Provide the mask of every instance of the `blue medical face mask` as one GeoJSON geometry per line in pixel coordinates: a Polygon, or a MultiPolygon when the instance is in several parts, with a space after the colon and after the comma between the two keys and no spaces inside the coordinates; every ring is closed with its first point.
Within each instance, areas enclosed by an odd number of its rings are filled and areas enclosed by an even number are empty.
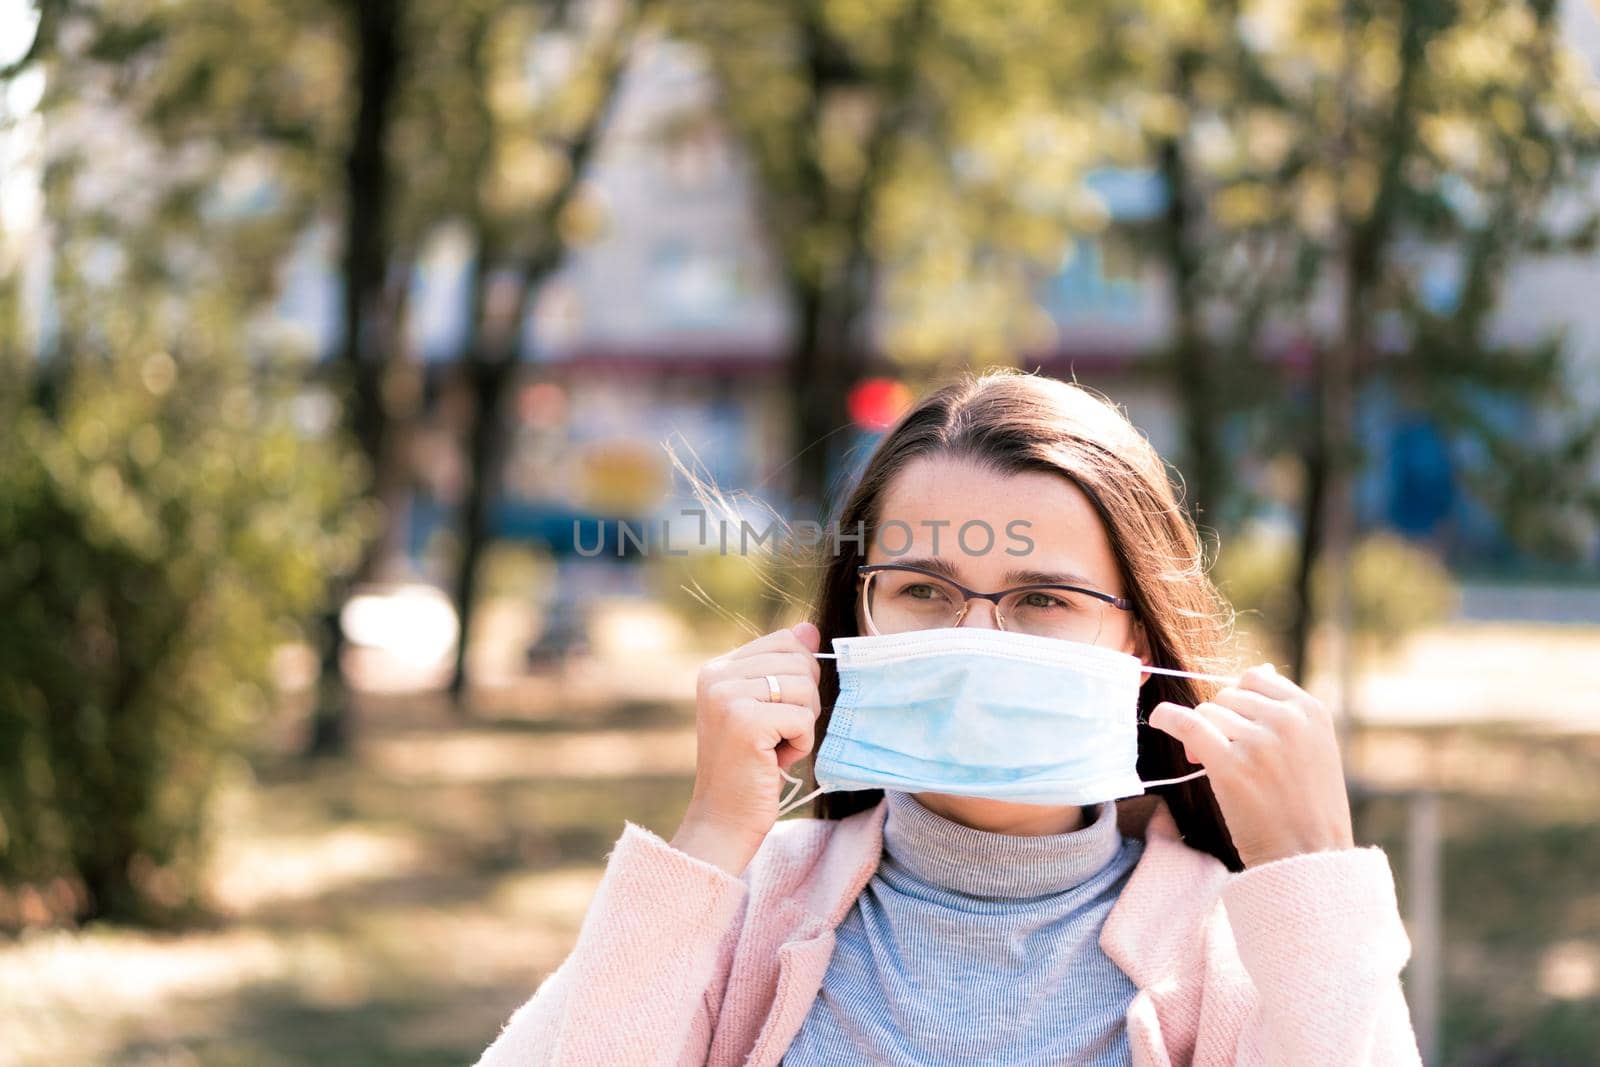
{"type": "MultiPolygon", "coordinates": [[[[1042,805],[1086,805],[1142,793],[1148,787],[1187,781],[1205,774],[1204,769],[1178,778],[1144,782],[1137,775],[1137,725],[1140,671],[1228,682],[1234,679],[1147,666],[1131,654],[1094,645],[991,629],[951,627],[906,633],[842,638],[833,641],[840,682],[839,695],[813,769],[819,787],[807,796],[780,801],[780,816],[824,792],[872,789],[963,795],[1042,805]]],[[[783,773],[797,788],[801,780],[783,773]]]]}

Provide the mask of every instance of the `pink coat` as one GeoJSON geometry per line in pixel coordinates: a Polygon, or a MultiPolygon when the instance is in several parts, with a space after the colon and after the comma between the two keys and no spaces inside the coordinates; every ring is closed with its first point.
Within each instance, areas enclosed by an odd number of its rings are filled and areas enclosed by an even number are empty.
{"type": "MultiPolygon", "coordinates": [[[[778,1064],[820,989],[839,925],[879,864],[885,805],[839,820],[798,819],[778,822],[740,878],[689,856],[646,829],[626,822],[571,953],[515,1013],[479,1061],[480,1067],[773,1067],[778,1064]]],[[[1147,796],[1118,801],[1119,828],[1147,845],[1104,925],[1100,946],[1138,987],[1125,1018],[1134,1067],[1269,1065],[1276,1067],[1397,1067],[1421,1062],[1399,976],[1410,954],[1387,856],[1374,846],[1298,855],[1231,874],[1217,859],[1184,844],[1163,799],[1147,796]]]]}

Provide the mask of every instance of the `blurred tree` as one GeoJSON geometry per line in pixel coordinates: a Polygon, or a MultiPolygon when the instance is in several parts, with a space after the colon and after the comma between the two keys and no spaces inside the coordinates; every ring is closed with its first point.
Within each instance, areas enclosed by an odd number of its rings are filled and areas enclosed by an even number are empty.
{"type": "Polygon", "coordinates": [[[364,452],[381,469],[386,425],[382,370],[397,346],[395,315],[383,306],[393,298],[389,284],[390,248],[391,155],[388,144],[402,73],[402,37],[406,11],[404,0],[348,0],[348,47],[356,57],[355,91],[351,103],[351,128],[345,150],[343,272],[341,357],[354,383],[348,387],[352,424],[364,452]]]}
{"type": "Polygon", "coordinates": [[[1553,340],[1514,345],[1490,340],[1507,267],[1530,254],[1589,247],[1596,228],[1583,194],[1594,173],[1599,112],[1579,63],[1563,46],[1553,4],[1536,0],[1412,0],[1184,5],[1153,0],[1131,18],[1111,18],[1105,34],[1133,93],[1127,113],[1146,139],[1145,164],[1161,171],[1168,188],[1167,211],[1148,233],[1175,286],[1174,379],[1185,413],[1190,502],[1236,518],[1250,509],[1228,502],[1231,449],[1292,450],[1301,457],[1301,531],[1289,641],[1294,671],[1303,674],[1309,633],[1316,618],[1349,619],[1344,583],[1331,582],[1332,611],[1316,603],[1313,578],[1325,553],[1338,574],[1355,531],[1349,482],[1362,454],[1355,430],[1362,396],[1382,390],[1437,418],[1451,436],[1472,438],[1490,455],[1516,458],[1485,465],[1473,485],[1519,532],[1532,537],[1571,522],[1573,508],[1594,508],[1595,420],[1570,409],[1568,368],[1553,340]],[[1540,410],[1549,425],[1536,443],[1488,408],[1540,410]],[[1256,426],[1255,441],[1218,439],[1234,413],[1256,426]]]}
{"type": "MultiPolygon", "coordinates": [[[[342,190],[344,225],[339,358],[330,371],[348,430],[366,457],[369,480],[359,495],[382,500],[392,515],[404,481],[384,384],[395,346],[395,292],[389,271],[387,137],[399,65],[400,0],[352,0],[346,5],[189,2],[46,10],[35,55],[52,61],[44,111],[57,134],[115,117],[124,142],[137,130],[149,139],[138,148],[184,162],[167,169],[138,154],[150,173],[119,175],[150,208],[127,213],[128,202],[83,205],[72,196],[55,201],[74,226],[88,225],[181,288],[189,270],[170,255],[171,246],[186,229],[188,240],[228,218],[236,244],[226,270],[250,269],[240,286],[263,309],[276,297],[280,272],[316,226],[329,223],[321,204],[329,188],[342,190]],[[354,57],[355,79],[344,81],[345,49],[354,57]]],[[[338,751],[345,740],[348,700],[338,668],[343,641],[337,613],[347,590],[333,589],[320,638],[324,668],[308,743],[313,752],[338,751]]],[[[350,581],[368,578],[393,537],[375,538],[350,581]]],[[[56,150],[51,166],[58,175],[86,167],[87,154],[56,150]]],[[[110,184],[92,178],[73,182],[79,189],[110,184]]]]}
{"type": "Polygon", "coordinates": [[[0,716],[7,739],[0,775],[0,865],[8,880],[75,879],[83,915],[141,915],[151,903],[181,905],[194,899],[209,798],[219,777],[269,702],[271,655],[357,559],[371,526],[359,500],[360,464],[327,430],[322,393],[305,387],[310,349],[255,326],[277,292],[277,274],[313,218],[325,140],[316,75],[337,71],[312,18],[288,19],[269,5],[197,5],[51,11],[29,60],[44,67],[44,202],[50,242],[51,288],[35,345],[7,367],[15,377],[0,485],[0,520],[10,552],[1,577],[9,627],[0,672],[0,716]]]}
{"type": "Polygon", "coordinates": [[[902,0],[848,3],[680,0],[673,7],[677,31],[704,47],[720,88],[712,115],[686,115],[683,123],[712,122],[732,132],[752,163],[762,223],[784,280],[792,316],[786,374],[793,453],[790,472],[796,517],[826,517],[851,427],[845,398],[873,361],[891,360],[912,376],[965,364],[1014,360],[1017,351],[1054,340],[1031,292],[1041,264],[1059,263],[1069,229],[1094,224],[1092,199],[1079,186],[1080,173],[1097,155],[1090,132],[1102,123],[1088,102],[1100,59],[1078,10],[1040,2],[999,5],[902,0]],[[1082,95],[1069,106],[1046,89],[1072,81],[1082,95]]]}
{"type": "Polygon", "coordinates": [[[1172,327],[1161,370],[1171,382],[1180,413],[1183,448],[1175,460],[1183,474],[1184,502],[1202,528],[1228,527],[1250,512],[1249,488],[1233,475],[1229,428],[1241,415],[1274,403],[1279,394],[1273,376],[1260,374],[1259,350],[1280,340],[1271,331],[1305,304],[1316,278],[1317,263],[1294,228],[1246,207],[1258,194],[1261,170],[1279,165],[1289,145],[1279,112],[1286,104],[1250,40],[1247,13],[1233,0],[1192,5],[1153,0],[1112,11],[1102,32],[1108,43],[1109,90],[1124,102],[1109,113],[1108,163],[1155,177],[1162,193],[1158,211],[1124,225],[1146,258],[1160,268],[1169,288],[1172,327]],[[1219,156],[1220,143],[1233,154],[1219,156]]]}
{"type": "Polygon", "coordinates": [[[679,29],[705,48],[720,86],[717,104],[722,119],[746,147],[758,179],[762,218],[781,269],[793,318],[786,369],[793,445],[792,488],[798,515],[825,514],[840,445],[835,436],[849,428],[844,396],[865,367],[868,323],[862,321],[874,291],[879,253],[873,229],[898,143],[910,124],[909,109],[925,101],[918,67],[929,32],[929,2],[912,0],[873,6],[819,3],[711,2],[686,1],[675,6],[679,29]]]}
{"type": "Polygon", "coordinates": [[[237,342],[240,309],[221,288],[189,293],[186,324],[138,311],[138,296],[84,294],[76,305],[106,325],[76,335],[72,368],[59,376],[52,410],[11,400],[0,450],[0,600],[7,605],[0,642],[0,878],[9,885],[67,884],[79,918],[149,919],[198,905],[210,798],[273,704],[271,657],[325,595],[325,583],[352,567],[363,539],[360,516],[347,506],[361,471],[351,455],[296,423],[300,372],[290,364],[269,378],[249,364],[237,342]]]}
{"type": "MultiPolygon", "coordinates": [[[[350,585],[371,579],[386,559],[396,554],[403,497],[410,485],[405,458],[406,426],[414,410],[403,410],[396,367],[401,355],[401,327],[406,263],[394,263],[392,204],[394,197],[390,139],[403,71],[403,43],[407,6],[404,0],[350,0],[341,6],[351,50],[356,57],[351,124],[344,155],[340,361],[342,379],[335,391],[348,398],[344,410],[347,425],[366,458],[371,479],[367,492],[381,505],[385,521],[350,578],[350,585]]],[[[345,639],[340,610],[350,591],[342,586],[331,592],[322,621],[318,694],[305,747],[312,756],[344,753],[350,736],[351,700],[341,669],[345,639]]]]}
{"type": "MultiPolygon", "coordinates": [[[[1361,452],[1355,423],[1361,393],[1374,385],[1396,390],[1413,405],[1438,415],[1451,433],[1472,436],[1492,452],[1515,449],[1533,486],[1584,485],[1596,459],[1594,415],[1553,448],[1512,441],[1518,430],[1460,416],[1487,395],[1554,413],[1568,407],[1570,371],[1554,346],[1496,343],[1490,331],[1508,265],[1537,252],[1590,246],[1595,228],[1593,207],[1559,213],[1562,196],[1588,187],[1600,152],[1600,110],[1581,64],[1564,46],[1553,3],[1502,0],[1459,3],[1387,0],[1342,8],[1346,21],[1336,28],[1315,8],[1294,28],[1322,49],[1311,51],[1312,62],[1276,68],[1303,117],[1327,117],[1330,99],[1343,103],[1339,117],[1310,122],[1311,144],[1325,148],[1324,167],[1309,166],[1290,183],[1308,194],[1319,185],[1331,195],[1328,220],[1305,228],[1327,242],[1336,308],[1328,330],[1315,344],[1305,462],[1302,540],[1295,587],[1298,609],[1291,633],[1295,669],[1303,670],[1309,633],[1318,613],[1312,583],[1319,555],[1330,551],[1340,574],[1354,534],[1350,480],[1361,452]],[[1454,283],[1443,295],[1427,291],[1429,256],[1442,258],[1454,283]],[[1321,52],[1335,58],[1324,68],[1314,60],[1321,52]]],[[[1514,533],[1557,518],[1567,501],[1530,499],[1513,484],[1486,479],[1477,485],[1503,515],[1519,503],[1530,505],[1510,527],[1514,533]]],[[[1332,614],[1343,624],[1351,612],[1345,583],[1339,583],[1332,614]]]]}
{"type": "MultiPolygon", "coordinates": [[[[326,191],[337,188],[342,288],[338,361],[329,371],[344,423],[368,461],[367,496],[384,505],[385,527],[349,580],[369,579],[396,543],[401,500],[408,487],[407,426],[415,411],[419,380],[404,358],[405,297],[415,251],[442,226],[466,222],[476,248],[460,363],[477,415],[466,430],[470,477],[460,516],[460,555],[453,588],[463,627],[454,690],[464,685],[478,559],[486,539],[505,432],[503,403],[514,376],[534,295],[572,244],[597,226],[596,204],[581,191],[646,2],[513,4],[498,2],[451,4],[413,0],[220,4],[210,0],[175,3],[75,10],[49,22],[54,41],[64,20],[77,28],[73,50],[53,67],[48,111],[59,125],[78,97],[127,120],[167,153],[193,161],[148,184],[165,206],[139,216],[143,223],[78,211],[76,225],[93,224],[126,248],[152,249],[173,239],[185,207],[221,202],[232,185],[239,203],[224,207],[250,223],[254,291],[264,306],[275,297],[278,275],[318,228],[330,225],[326,191]],[[120,83],[119,100],[102,90],[120,83]]],[[[323,678],[309,746],[313,752],[339,751],[348,733],[348,699],[339,676],[341,587],[333,592],[324,621],[323,678]]],[[[82,166],[81,159],[58,154],[57,173],[82,166]]]]}
{"type": "Polygon", "coordinates": [[[456,209],[469,223],[475,254],[468,299],[469,323],[458,365],[474,404],[467,445],[469,478],[459,517],[460,546],[452,592],[461,626],[449,690],[463,708],[481,559],[491,533],[490,521],[504,460],[510,394],[522,356],[533,302],[543,282],[560,267],[570,246],[590,235],[599,223],[597,203],[584,195],[589,163],[596,152],[651,0],[626,0],[618,5],[552,5],[546,10],[517,6],[463,6],[457,10],[463,62],[462,111],[447,114],[470,160],[469,179],[454,190],[456,209]],[[528,51],[538,42],[579,52],[564,69],[528,69],[528,51]]]}

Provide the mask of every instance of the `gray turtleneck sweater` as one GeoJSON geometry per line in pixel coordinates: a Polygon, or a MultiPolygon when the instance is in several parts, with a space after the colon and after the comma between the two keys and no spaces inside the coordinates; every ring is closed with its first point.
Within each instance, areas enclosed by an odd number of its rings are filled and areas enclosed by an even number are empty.
{"type": "Polygon", "coordinates": [[[1076,831],[1056,835],[1018,836],[975,830],[929,811],[912,794],[889,792],[880,865],[837,931],[836,945],[816,1000],[782,1061],[783,1067],[828,1067],[865,1063],[911,1067],[941,1065],[1128,1065],[1125,1015],[1136,986],[1099,948],[1100,928],[1143,850],[1143,842],[1120,835],[1112,802],[1085,809],[1091,821],[1076,831]]]}

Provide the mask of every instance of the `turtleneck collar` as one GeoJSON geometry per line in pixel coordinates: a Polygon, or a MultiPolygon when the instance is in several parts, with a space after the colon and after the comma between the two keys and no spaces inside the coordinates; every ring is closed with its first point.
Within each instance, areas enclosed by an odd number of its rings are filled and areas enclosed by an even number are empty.
{"type": "Polygon", "coordinates": [[[1072,889],[1091,878],[1115,857],[1123,845],[1114,802],[1103,802],[1085,811],[1092,819],[1080,829],[1060,834],[1024,836],[978,830],[946,818],[924,807],[913,794],[886,790],[887,811],[883,828],[883,850],[893,862],[921,880],[956,892],[985,897],[1029,898],[1072,889]]]}

